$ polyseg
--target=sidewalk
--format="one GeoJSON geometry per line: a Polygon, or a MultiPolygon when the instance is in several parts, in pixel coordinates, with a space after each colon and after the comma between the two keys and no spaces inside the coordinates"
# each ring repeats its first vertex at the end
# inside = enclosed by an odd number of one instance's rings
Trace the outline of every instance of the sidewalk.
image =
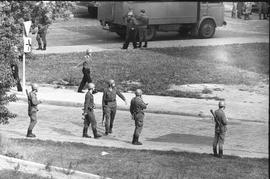
{"type": "MultiPolygon", "coordinates": [[[[218,101],[214,100],[203,99],[185,98],[163,96],[147,95],[143,95],[144,102],[149,103],[146,112],[153,113],[169,114],[189,116],[202,117],[210,118],[211,116],[210,109],[217,109],[218,101]]],[[[253,122],[268,123],[268,110],[269,102],[267,97],[263,95],[257,95],[253,97],[253,93],[247,92],[241,92],[241,96],[237,94],[234,95],[232,90],[232,92],[227,92],[228,95],[222,94],[221,91],[219,97],[226,99],[226,111],[227,117],[231,120],[235,121],[237,120],[247,122],[253,122]]],[[[42,100],[44,104],[50,104],[55,105],[66,106],[83,107],[85,93],[79,93],[74,89],[66,89],[56,88],[51,85],[40,85],[38,94],[38,98],[42,100]]],[[[135,96],[133,93],[123,93],[127,100],[128,104],[127,106],[118,96],[117,98],[118,110],[128,111],[131,99],[135,96]]],[[[103,93],[99,92],[94,95],[95,104],[97,109],[101,109],[102,99],[103,93]]],[[[20,100],[27,101],[26,93],[17,92],[14,87],[10,93],[15,93],[20,100]]],[[[31,86],[26,86],[26,90],[31,91],[31,86]]]]}

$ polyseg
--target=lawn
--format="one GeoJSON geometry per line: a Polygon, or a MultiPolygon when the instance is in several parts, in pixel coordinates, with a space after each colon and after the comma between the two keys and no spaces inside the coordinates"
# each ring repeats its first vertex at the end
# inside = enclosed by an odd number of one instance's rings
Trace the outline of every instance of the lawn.
{"type": "Polygon", "coordinates": [[[171,178],[175,179],[180,178],[236,178],[268,178],[268,159],[259,159],[243,158],[231,156],[227,156],[223,159],[213,157],[213,155],[182,152],[164,152],[140,150],[121,149],[89,146],[85,144],[47,141],[22,139],[20,140],[17,139],[12,141],[12,151],[18,151],[22,154],[24,159],[45,164],[67,168],[71,165],[75,169],[80,171],[87,172],[104,176],[111,177],[115,179],[150,178],[160,179],[167,178],[171,178]],[[104,151],[110,154],[105,155],[100,154],[104,151]]]}
{"type": "Polygon", "coordinates": [[[47,177],[44,177],[33,174],[24,173],[13,170],[0,170],[0,179],[51,179],[47,177]]]}
{"type": "MultiPolygon", "coordinates": [[[[168,90],[169,85],[174,84],[178,85],[202,83],[229,84],[243,84],[253,86],[262,81],[268,84],[269,66],[269,43],[254,43],[252,44],[239,44],[219,46],[168,48],[151,48],[143,50],[116,51],[94,52],[91,64],[91,75],[98,89],[101,90],[105,85],[105,81],[111,78],[115,79],[118,87],[124,91],[133,90],[139,86],[147,94],[177,96],[182,95],[168,90]]],[[[27,67],[26,78],[28,82],[51,83],[54,81],[64,80],[70,82],[70,85],[79,85],[82,76],[81,67],[74,68],[80,61],[85,53],[71,53],[67,54],[34,55],[32,60],[27,62],[27,67]]]]}

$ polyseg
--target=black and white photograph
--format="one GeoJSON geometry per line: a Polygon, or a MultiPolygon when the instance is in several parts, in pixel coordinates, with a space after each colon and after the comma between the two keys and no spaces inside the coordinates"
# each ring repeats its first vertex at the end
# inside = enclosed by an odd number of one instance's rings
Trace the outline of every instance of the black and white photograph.
{"type": "Polygon", "coordinates": [[[0,179],[211,179],[265,179],[269,178],[269,27],[270,10],[269,1],[66,1],[6,1],[0,0],[0,179]]]}

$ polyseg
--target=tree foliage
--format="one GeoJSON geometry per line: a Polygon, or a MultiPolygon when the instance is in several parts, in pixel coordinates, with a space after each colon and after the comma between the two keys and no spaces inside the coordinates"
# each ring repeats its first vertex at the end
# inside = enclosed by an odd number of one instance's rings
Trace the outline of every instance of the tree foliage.
{"type": "Polygon", "coordinates": [[[44,19],[45,15],[50,18],[52,22],[58,19],[64,19],[66,20],[70,18],[74,7],[73,3],[69,1],[0,1],[0,124],[7,124],[9,118],[13,118],[17,116],[9,112],[6,106],[8,103],[16,100],[16,96],[14,95],[7,94],[11,87],[15,85],[15,81],[13,78],[10,65],[13,63],[19,63],[19,57],[23,52],[23,22],[31,20],[34,27],[44,19]]]}

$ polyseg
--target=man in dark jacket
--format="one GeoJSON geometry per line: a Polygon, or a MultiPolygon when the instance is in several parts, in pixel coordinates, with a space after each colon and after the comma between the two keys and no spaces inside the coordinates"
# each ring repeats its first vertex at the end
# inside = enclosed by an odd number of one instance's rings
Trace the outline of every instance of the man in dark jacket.
{"type": "Polygon", "coordinates": [[[225,136],[227,129],[227,121],[228,121],[226,117],[224,112],[225,106],[225,105],[224,101],[220,101],[218,105],[219,107],[219,109],[214,112],[215,116],[215,135],[213,143],[213,150],[214,156],[219,156],[221,159],[223,156],[223,145],[225,140],[225,136]],[[217,145],[219,145],[219,155],[217,155],[217,145]]]}
{"type": "Polygon", "coordinates": [[[11,68],[13,77],[16,82],[17,87],[17,91],[22,91],[22,87],[20,83],[19,75],[18,66],[16,63],[12,63],[14,64],[11,64],[11,68]]]}
{"type": "Polygon", "coordinates": [[[38,47],[37,50],[46,50],[47,43],[46,38],[48,28],[51,23],[51,21],[48,14],[45,14],[40,20],[38,26],[38,30],[37,34],[36,39],[38,43],[38,47]],[[43,49],[42,46],[42,41],[43,43],[43,49]]]}
{"type": "Polygon", "coordinates": [[[83,112],[84,118],[84,124],[83,133],[82,137],[91,138],[87,133],[89,125],[91,124],[91,127],[93,132],[94,138],[98,138],[102,136],[98,134],[97,129],[97,124],[94,113],[94,109],[95,107],[93,94],[95,93],[95,86],[93,83],[89,83],[88,86],[88,91],[85,96],[84,109],[84,114],[83,112]]]}
{"type": "Polygon", "coordinates": [[[133,136],[132,144],[137,145],[142,145],[141,141],[140,143],[139,140],[139,136],[141,133],[143,127],[144,111],[142,110],[146,109],[146,108],[148,104],[143,102],[142,97],[142,91],[141,89],[137,89],[135,93],[136,97],[134,97],[131,101],[130,108],[130,112],[132,116],[132,117],[135,121],[135,128],[133,136]]]}

